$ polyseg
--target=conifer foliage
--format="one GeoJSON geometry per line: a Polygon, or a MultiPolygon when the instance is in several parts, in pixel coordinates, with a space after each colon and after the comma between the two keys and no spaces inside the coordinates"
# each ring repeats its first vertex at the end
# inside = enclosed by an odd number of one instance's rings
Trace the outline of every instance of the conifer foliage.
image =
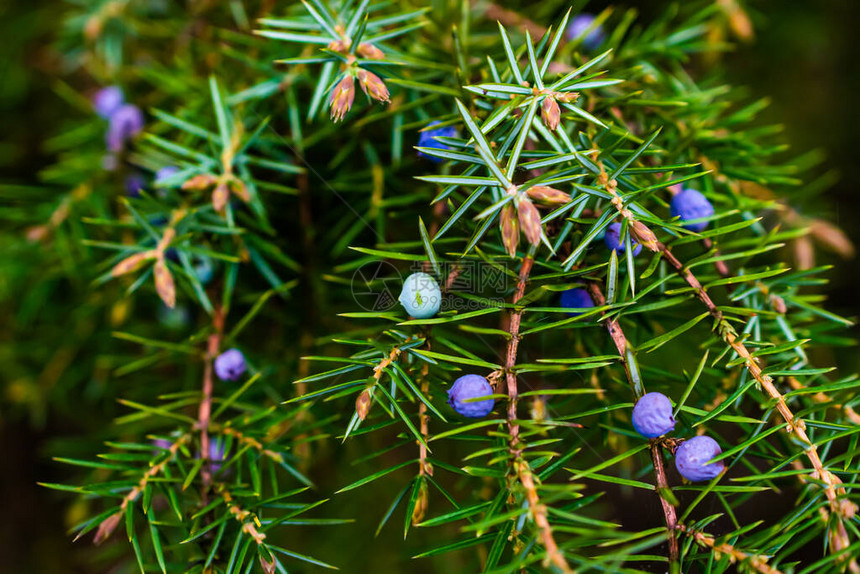
{"type": "Polygon", "coordinates": [[[821,241],[842,241],[837,228],[800,216],[804,204],[823,190],[812,177],[815,156],[790,156],[773,128],[756,120],[766,102],[749,100],[720,77],[721,38],[750,39],[751,26],[740,2],[697,0],[670,7],[654,22],[621,5],[590,15],[557,1],[501,5],[463,0],[382,2],[374,0],[241,1],[173,3],[109,0],[74,3],[55,49],[70,70],[57,87],[72,112],[48,144],[56,156],[26,220],[26,241],[38,243],[48,271],[31,285],[25,303],[70,284],[68,330],[96,360],[51,392],[82,393],[97,372],[101,406],[119,400],[116,423],[95,432],[86,456],[57,456],[76,468],[73,482],[43,485],[84,501],[89,515],[72,529],[79,544],[95,543],[118,571],[219,573],[357,570],[337,540],[352,538],[371,549],[371,535],[353,521],[370,515],[380,531],[402,531],[403,545],[385,548],[403,569],[475,572],[858,572],[856,377],[813,362],[816,350],[850,344],[841,332],[850,321],[827,311],[818,292],[827,270],[805,265],[811,222],[821,241]],[[311,545],[297,530],[332,542],[311,545]]]}

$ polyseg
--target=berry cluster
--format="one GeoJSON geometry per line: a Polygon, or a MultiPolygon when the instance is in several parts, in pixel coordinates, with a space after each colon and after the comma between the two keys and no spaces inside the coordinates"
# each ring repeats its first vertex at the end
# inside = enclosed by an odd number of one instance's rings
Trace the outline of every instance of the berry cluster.
{"type": "MultiPolygon", "coordinates": [[[[683,477],[693,482],[710,480],[718,476],[725,468],[723,461],[708,462],[722,452],[720,446],[713,438],[704,435],[694,437],[681,443],[675,452],[675,460],[676,468],[683,477]]],[[[655,439],[673,430],[676,422],[673,416],[671,400],[660,392],[650,392],[642,396],[635,404],[632,415],[632,423],[635,430],[645,438],[655,439]]]]}

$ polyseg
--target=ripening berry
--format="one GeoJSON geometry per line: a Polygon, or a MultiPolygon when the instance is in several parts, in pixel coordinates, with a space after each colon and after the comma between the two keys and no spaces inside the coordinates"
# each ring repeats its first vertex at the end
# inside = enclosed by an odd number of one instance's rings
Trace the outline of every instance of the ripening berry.
{"type": "Polygon", "coordinates": [[[472,418],[482,418],[492,411],[494,404],[494,399],[476,400],[492,395],[494,391],[487,379],[479,375],[471,374],[459,377],[448,391],[448,403],[460,415],[472,418]]]}
{"type": "Polygon", "coordinates": [[[673,430],[675,425],[675,420],[672,414],[672,404],[666,396],[658,392],[649,392],[642,396],[634,406],[632,416],[632,423],[635,430],[645,438],[655,438],[663,435],[673,430]]]}
{"type": "MultiPolygon", "coordinates": [[[[596,19],[595,15],[588,13],[581,13],[574,17],[568,26],[566,32],[568,40],[573,40],[581,38],[596,19]]],[[[602,44],[605,38],[605,34],[601,26],[598,25],[585,36],[582,40],[582,46],[588,50],[594,50],[602,44]]]]}
{"type": "MultiPolygon", "coordinates": [[[[576,288],[563,291],[560,298],[561,307],[571,309],[584,309],[594,307],[594,303],[586,289],[576,288]]],[[[585,311],[575,311],[567,313],[569,317],[575,317],[580,315],[585,311]]]]}
{"type": "MultiPolygon", "coordinates": [[[[626,253],[626,247],[620,235],[621,231],[621,223],[611,223],[608,227],[604,235],[604,241],[606,245],[610,250],[614,250],[620,255],[626,253]]],[[[642,250],[642,245],[635,241],[632,241],[632,253],[635,258],[642,250]]]]}
{"type": "Polygon", "coordinates": [[[160,184],[180,171],[178,167],[169,165],[161,168],[155,172],[155,183],[160,184]]]}
{"type": "Polygon", "coordinates": [[[683,224],[686,221],[709,217],[714,215],[715,211],[709,200],[699,191],[689,188],[684,188],[672,198],[670,205],[670,212],[673,217],[680,217],[680,220],[685,228],[695,232],[700,232],[709,226],[709,222],[705,221],[688,224],[683,224]]]}
{"type": "Polygon", "coordinates": [[[97,91],[92,100],[95,112],[101,117],[108,120],[124,103],[124,95],[121,89],[117,86],[108,86],[97,91]]]}
{"type": "Polygon", "coordinates": [[[118,152],[122,150],[127,140],[131,139],[142,131],[144,124],[144,119],[143,114],[139,108],[131,104],[125,104],[118,108],[110,117],[108,130],[106,136],[106,143],[109,151],[114,152],[118,152]]]}
{"type": "Polygon", "coordinates": [[[161,303],[157,310],[157,319],[159,323],[167,329],[173,331],[178,331],[187,327],[191,321],[191,314],[188,308],[181,305],[171,308],[161,303]]]}
{"type": "Polygon", "coordinates": [[[688,480],[694,482],[711,480],[716,477],[724,470],[725,466],[723,461],[707,464],[710,460],[722,452],[720,446],[713,438],[704,435],[694,437],[682,443],[675,453],[675,461],[676,467],[681,475],[688,480]]]}
{"type": "Polygon", "coordinates": [[[217,472],[221,467],[220,463],[224,461],[226,452],[226,446],[225,441],[219,438],[214,438],[210,440],[209,447],[209,458],[211,465],[212,472],[217,472]]]}
{"type": "MultiPolygon", "coordinates": [[[[426,130],[419,133],[418,147],[433,148],[444,150],[448,150],[452,149],[450,146],[435,139],[437,137],[456,137],[456,129],[453,125],[430,130],[426,130]]],[[[443,158],[431,156],[418,151],[417,155],[428,159],[437,163],[444,162],[443,158]]],[[[439,121],[432,121],[429,126],[439,125],[439,121]]]]}
{"type": "Polygon", "coordinates": [[[215,263],[212,258],[206,255],[198,255],[194,257],[193,264],[194,272],[199,282],[203,285],[208,284],[214,276],[215,270],[215,263]]]}
{"type": "Polygon", "coordinates": [[[126,195],[131,198],[139,198],[142,190],[146,187],[146,181],[143,175],[139,173],[132,173],[125,178],[124,182],[126,195]]]}
{"type": "Polygon", "coordinates": [[[237,349],[230,349],[220,354],[215,360],[214,363],[215,374],[223,381],[237,381],[246,370],[246,363],[242,352],[237,349]]]}
{"type": "Polygon", "coordinates": [[[408,276],[404,282],[402,291],[398,300],[410,316],[417,319],[425,319],[434,316],[440,309],[442,298],[441,289],[433,277],[427,273],[417,272],[408,276]]]}

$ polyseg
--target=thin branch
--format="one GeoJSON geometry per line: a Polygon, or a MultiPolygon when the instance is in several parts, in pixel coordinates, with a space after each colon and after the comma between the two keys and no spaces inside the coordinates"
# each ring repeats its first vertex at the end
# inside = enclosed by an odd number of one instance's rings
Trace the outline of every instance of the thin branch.
{"type": "MultiPolygon", "coordinates": [[[[166,466],[174,457],[181,446],[190,438],[190,434],[183,434],[172,443],[168,448],[170,455],[160,462],[151,466],[143,475],[136,486],[123,498],[121,503],[117,512],[111,515],[100,523],[93,542],[97,545],[100,544],[110,536],[118,524],[125,513],[128,505],[132,503],[142,494],[150,480],[162,473],[166,466]]],[[[81,536],[80,534],[74,539],[76,540],[81,536]]]]}
{"type": "Polygon", "coordinates": [[[197,426],[201,433],[201,457],[204,462],[201,471],[202,483],[203,481],[201,496],[205,506],[208,497],[207,492],[211,482],[211,470],[209,465],[210,451],[209,429],[211,414],[213,389],[214,385],[213,376],[213,362],[219,352],[224,326],[224,316],[221,307],[216,307],[213,314],[213,332],[209,335],[207,343],[207,351],[205,359],[202,398],[199,406],[197,426]]]}
{"type": "MultiPolygon", "coordinates": [[[[540,540],[546,551],[545,565],[553,564],[564,573],[570,574],[574,572],[570,567],[556,542],[548,519],[547,508],[540,500],[532,471],[528,464],[522,457],[522,450],[519,440],[520,427],[517,418],[518,387],[515,369],[520,338],[519,333],[523,309],[515,307],[510,311],[507,330],[510,336],[506,346],[504,375],[506,382],[508,398],[507,423],[509,438],[509,450],[513,461],[512,465],[518,479],[525,491],[530,511],[539,531],[540,540]]],[[[512,302],[515,306],[525,293],[525,289],[534,261],[532,255],[527,255],[522,262],[512,302]]]]}
{"type": "MultiPolygon", "coordinates": [[[[665,496],[665,492],[669,490],[669,486],[661,453],[660,440],[652,439],[649,446],[656,479],[656,490],[659,497],[667,529],[669,553],[668,558],[670,565],[678,563],[680,555],[678,542],[675,532],[678,523],[675,509],[670,500],[665,496]]],[[[645,391],[644,386],[641,381],[637,382],[632,376],[628,361],[629,343],[617,319],[612,318],[604,321],[607,329],[621,357],[630,386],[637,399],[643,395],[645,391]]],[[[587,282],[587,289],[596,306],[600,307],[606,304],[605,298],[596,282],[587,282]]]]}
{"type": "Polygon", "coordinates": [[[678,525],[679,529],[689,535],[700,545],[711,550],[714,554],[716,559],[720,559],[720,555],[725,555],[729,557],[729,561],[733,564],[737,563],[748,566],[757,572],[764,574],[782,574],[780,570],[769,566],[765,557],[758,555],[749,554],[738,549],[731,545],[724,543],[718,544],[713,537],[702,532],[687,527],[683,525],[678,525]]]}

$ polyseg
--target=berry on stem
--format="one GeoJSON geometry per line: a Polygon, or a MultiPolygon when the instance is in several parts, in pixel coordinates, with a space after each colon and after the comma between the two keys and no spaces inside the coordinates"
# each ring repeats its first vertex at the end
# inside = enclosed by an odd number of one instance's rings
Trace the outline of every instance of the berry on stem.
{"type": "MultiPolygon", "coordinates": [[[[561,307],[571,309],[584,309],[594,307],[594,303],[587,291],[580,288],[575,288],[562,291],[560,299],[561,307]]],[[[574,317],[581,315],[584,311],[574,311],[567,313],[569,317],[574,317]]]]}
{"type": "Polygon", "coordinates": [[[642,396],[635,404],[632,415],[632,423],[635,430],[645,438],[655,438],[663,435],[673,430],[676,422],[672,414],[672,403],[664,394],[657,392],[649,392],[642,396]]]}
{"type": "Polygon", "coordinates": [[[480,399],[492,395],[493,389],[487,379],[479,375],[471,374],[459,377],[448,391],[448,403],[460,415],[472,418],[482,418],[492,411],[494,404],[494,398],[480,399]]]}
{"type": "Polygon", "coordinates": [[[690,188],[684,188],[672,198],[670,205],[670,212],[673,217],[679,217],[684,228],[696,232],[700,232],[709,226],[709,221],[703,221],[691,223],[683,223],[687,221],[695,220],[712,216],[715,212],[713,205],[710,202],[701,192],[690,188]]]}
{"type": "MultiPolygon", "coordinates": [[[[573,41],[583,36],[592,25],[596,18],[593,14],[587,13],[580,13],[572,19],[567,28],[566,33],[568,40],[573,41]]],[[[605,38],[605,34],[601,26],[599,25],[586,34],[582,41],[582,46],[588,50],[594,50],[602,44],[605,38]]]]}
{"type": "MultiPolygon", "coordinates": [[[[419,136],[418,147],[433,148],[443,150],[448,150],[452,149],[450,146],[435,139],[437,137],[456,137],[456,129],[453,125],[420,132],[419,136]]],[[[425,158],[436,163],[441,163],[445,159],[428,155],[418,150],[417,155],[425,158]]],[[[433,126],[439,124],[439,121],[434,121],[428,125],[433,126]]]]}
{"type": "Polygon", "coordinates": [[[109,86],[99,90],[93,97],[93,107],[98,116],[108,120],[124,103],[124,95],[121,89],[117,86],[109,86]]]}
{"type": "MultiPolygon", "coordinates": [[[[624,254],[626,251],[626,247],[620,235],[622,224],[616,222],[609,225],[604,235],[604,241],[606,245],[610,250],[614,250],[619,254],[624,254]]],[[[632,240],[632,255],[635,257],[642,251],[642,244],[632,240]]]]}
{"type": "Polygon", "coordinates": [[[425,319],[434,316],[440,309],[442,297],[441,289],[433,277],[427,273],[417,272],[408,276],[404,282],[402,291],[398,300],[410,316],[417,319],[425,319]]]}
{"type": "Polygon", "coordinates": [[[683,477],[692,482],[697,482],[710,480],[716,477],[724,470],[725,466],[723,461],[707,464],[712,459],[723,452],[718,443],[711,437],[703,435],[694,437],[682,443],[675,453],[675,460],[676,468],[683,477]]]}
{"type": "Polygon", "coordinates": [[[114,152],[118,152],[122,150],[126,141],[134,137],[142,131],[144,124],[144,119],[143,114],[139,108],[131,104],[124,104],[116,110],[110,117],[108,130],[106,136],[106,143],[109,151],[114,152]]]}
{"type": "Polygon", "coordinates": [[[234,348],[221,353],[214,361],[214,366],[215,372],[219,379],[226,381],[237,381],[246,370],[246,363],[242,352],[234,348]]]}

